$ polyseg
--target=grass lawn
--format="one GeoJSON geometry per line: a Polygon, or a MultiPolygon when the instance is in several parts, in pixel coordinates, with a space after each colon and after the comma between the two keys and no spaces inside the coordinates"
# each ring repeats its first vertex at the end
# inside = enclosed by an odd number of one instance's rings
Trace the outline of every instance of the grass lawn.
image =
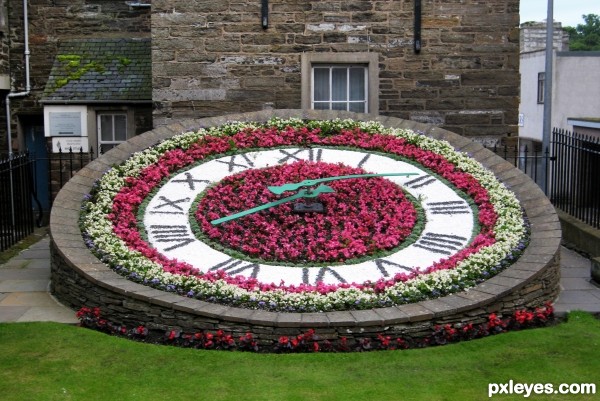
{"type": "MultiPolygon", "coordinates": [[[[238,352],[192,350],[138,343],[77,327],[51,323],[18,323],[0,324],[0,399],[5,400],[257,400],[430,400],[488,400],[488,383],[551,383],[557,386],[562,383],[600,383],[600,321],[585,313],[571,313],[568,322],[553,327],[514,332],[458,344],[405,351],[384,351],[361,353],[315,354],[258,354],[238,352]]],[[[522,395],[498,395],[492,398],[502,400],[598,400],[599,395],[532,395],[527,399],[522,395]]]]}

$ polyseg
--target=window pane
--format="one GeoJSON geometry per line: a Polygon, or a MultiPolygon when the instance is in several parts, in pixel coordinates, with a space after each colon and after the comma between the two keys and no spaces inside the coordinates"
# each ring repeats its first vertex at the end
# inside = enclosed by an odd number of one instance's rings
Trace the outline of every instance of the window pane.
{"type": "Polygon", "coordinates": [[[544,99],[545,81],[545,74],[543,71],[542,73],[538,73],[538,89],[537,98],[538,96],[537,102],[541,104],[542,103],[544,103],[544,99]]]}
{"type": "Polygon", "coordinates": [[[113,141],[113,134],[112,115],[101,115],[100,118],[101,141],[113,141]]]}
{"type": "Polygon", "coordinates": [[[365,100],[365,68],[350,68],[350,100],[365,100]]]}
{"type": "Polygon", "coordinates": [[[314,101],[326,101],[330,100],[329,75],[330,68],[314,68],[314,101]]]}
{"type": "Polygon", "coordinates": [[[114,119],[115,139],[117,141],[126,141],[127,137],[127,127],[126,116],[124,115],[114,115],[114,119]]]}
{"type": "Polygon", "coordinates": [[[365,111],[365,103],[363,102],[352,102],[354,103],[350,103],[349,111],[356,112],[364,113],[365,111]]]}
{"type": "Polygon", "coordinates": [[[328,102],[314,102],[313,108],[316,110],[329,110],[330,108],[330,103],[328,102]]]}
{"type": "Polygon", "coordinates": [[[333,102],[332,105],[332,110],[347,110],[348,103],[346,102],[333,102]]]}
{"type": "Polygon", "coordinates": [[[344,101],[347,100],[347,78],[348,68],[332,68],[332,100],[340,100],[344,101]]]}

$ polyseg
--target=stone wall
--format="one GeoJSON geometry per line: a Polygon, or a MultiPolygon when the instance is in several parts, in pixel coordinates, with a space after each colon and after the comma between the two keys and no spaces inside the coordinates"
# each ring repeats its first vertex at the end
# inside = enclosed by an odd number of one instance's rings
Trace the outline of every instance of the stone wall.
{"type": "Polygon", "coordinates": [[[360,0],[338,1],[308,0],[269,0],[269,29],[261,28],[261,2],[256,0],[201,0],[193,2],[182,0],[153,0],[152,11],[154,125],[161,126],[182,118],[196,118],[227,113],[262,110],[268,102],[280,109],[301,107],[301,54],[306,53],[376,53],[379,57],[379,108],[370,112],[437,125],[462,135],[482,139],[499,138],[517,133],[519,83],[519,0],[441,0],[423,2],[422,25],[422,51],[416,55],[413,50],[413,0],[360,0]]]}
{"type": "Polygon", "coordinates": [[[537,307],[555,299],[559,291],[559,257],[561,234],[560,225],[554,208],[535,183],[512,165],[472,141],[434,126],[388,117],[348,113],[299,110],[268,110],[259,112],[203,119],[186,120],[145,133],[118,147],[84,168],[59,193],[52,211],[51,224],[52,291],[59,300],[75,309],[82,307],[100,307],[105,319],[132,327],[141,324],[156,330],[176,329],[188,332],[222,329],[238,337],[250,331],[261,342],[268,343],[282,335],[297,334],[313,327],[322,339],[375,337],[377,333],[414,338],[430,335],[433,325],[449,323],[480,323],[486,320],[489,313],[511,314],[517,309],[537,307]],[[78,225],[81,201],[97,179],[112,165],[128,158],[131,153],[145,148],[183,131],[221,125],[228,121],[265,121],[274,116],[282,118],[329,119],[339,118],[372,119],[381,122],[384,126],[419,130],[432,137],[449,141],[458,151],[467,152],[489,169],[518,197],[531,223],[531,243],[518,261],[494,277],[469,290],[436,299],[381,309],[319,313],[281,313],[244,309],[209,303],[154,289],[130,281],[114,272],[91,254],[83,241],[78,225]]]}

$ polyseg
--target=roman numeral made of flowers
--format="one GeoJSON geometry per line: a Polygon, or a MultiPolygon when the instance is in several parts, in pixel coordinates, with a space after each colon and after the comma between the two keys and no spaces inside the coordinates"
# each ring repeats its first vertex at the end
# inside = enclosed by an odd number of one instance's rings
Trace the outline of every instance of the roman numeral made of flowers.
{"type": "Polygon", "coordinates": [[[174,242],[174,245],[164,249],[164,251],[171,251],[174,249],[180,248],[194,242],[195,238],[192,237],[188,231],[186,226],[158,225],[151,225],[148,231],[148,235],[154,239],[154,242],[174,242]]]}
{"type": "Polygon", "coordinates": [[[390,275],[386,268],[386,267],[390,267],[399,268],[413,273],[414,269],[406,266],[402,265],[383,259],[376,259],[373,261],[378,269],[381,273],[383,277],[389,277],[390,275]]]}
{"type": "Polygon", "coordinates": [[[298,156],[299,155],[307,154],[309,161],[315,162],[322,161],[323,149],[316,149],[311,148],[307,149],[299,149],[295,151],[291,151],[283,149],[280,149],[279,152],[285,156],[278,161],[279,164],[287,163],[290,160],[300,161],[301,160],[307,160],[307,159],[302,157],[298,156]]]}
{"type": "Polygon", "coordinates": [[[309,268],[303,268],[303,272],[302,279],[304,284],[312,284],[314,285],[318,283],[323,281],[326,276],[332,276],[339,283],[348,283],[339,273],[332,269],[327,267],[322,267],[324,268],[320,268],[315,279],[311,282],[309,275],[309,268]]]}
{"type": "Polygon", "coordinates": [[[466,201],[446,201],[444,202],[433,202],[427,203],[428,209],[432,214],[452,215],[457,214],[471,214],[472,212],[469,206],[466,201]]]}
{"type": "Polygon", "coordinates": [[[230,173],[234,171],[236,167],[242,170],[248,169],[254,167],[254,163],[252,161],[247,155],[242,153],[242,154],[233,155],[229,159],[229,161],[217,160],[215,161],[217,162],[225,164],[228,166],[228,170],[230,173]],[[236,162],[240,158],[244,159],[242,162],[236,162]],[[246,164],[242,164],[245,162],[246,164]]]}
{"type": "Polygon", "coordinates": [[[176,180],[172,180],[173,183],[184,183],[188,184],[190,190],[194,191],[195,189],[195,183],[203,183],[210,184],[211,181],[207,180],[195,179],[190,172],[186,172],[185,175],[185,179],[176,180]]]}
{"type": "Polygon", "coordinates": [[[415,246],[426,250],[435,253],[450,255],[455,251],[462,249],[466,244],[467,238],[459,236],[446,234],[426,233],[416,242],[415,246]]]}
{"type": "Polygon", "coordinates": [[[215,265],[208,270],[211,271],[216,271],[221,270],[232,276],[250,271],[250,278],[257,278],[260,271],[260,266],[255,263],[246,263],[243,261],[231,258],[223,262],[215,265]]]}
{"type": "Polygon", "coordinates": [[[159,196],[159,199],[164,202],[154,207],[154,209],[149,213],[154,214],[177,214],[181,215],[185,213],[185,210],[178,203],[189,202],[191,198],[184,198],[175,200],[171,200],[163,196],[159,196]],[[167,209],[172,208],[172,210],[156,210],[164,208],[165,206],[167,209]]]}
{"type": "Polygon", "coordinates": [[[429,175],[423,175],[421,176],[416,178],[405,183],[404,185],[408,188],[415,189],[430,185],[436,182],[435,178],[429,175]]]}

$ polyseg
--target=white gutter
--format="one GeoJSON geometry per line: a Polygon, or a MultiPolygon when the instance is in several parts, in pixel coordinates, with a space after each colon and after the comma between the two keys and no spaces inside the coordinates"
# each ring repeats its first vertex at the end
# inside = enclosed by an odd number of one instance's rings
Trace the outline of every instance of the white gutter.
{"type": "Polygon", "coordinates": [[[28,31],[29,27],[28,18],[28,11],[27,0],[23,0],[24,30],[24,42],[25,48],[24,52],[25,58],[25,91],[19,92],[11,92],[6,97],[6,106],[7,128],[7,142],[9,159],[12,158],[12,147],[11,116],[10,99],[17,97],[24,97],[29,95],[31,90],[30,81],[30,65],[29,61],[30,57],[29,42],[29,36],[28,31]]]}

